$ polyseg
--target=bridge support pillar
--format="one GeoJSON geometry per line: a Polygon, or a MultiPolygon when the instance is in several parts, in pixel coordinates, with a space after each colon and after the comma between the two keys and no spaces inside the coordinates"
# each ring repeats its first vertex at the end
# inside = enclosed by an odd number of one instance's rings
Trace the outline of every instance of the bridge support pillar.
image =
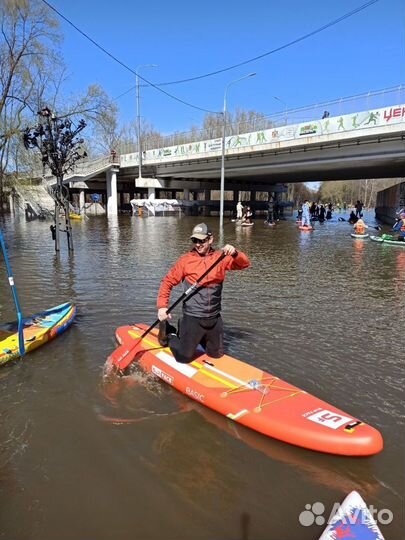
{"type": "Polygon", "coordinates": [[[153,187],[148,187],[148,198],[155,198],[156,192],[155,188],[153,187]]]}
{"type": "Polygon", "coordinates": [[[184,188],[183,193],[183,199],[186,200],[190,200],[190,190],[188,188],[184,188]]]}
{"type": "MultiPolygon", "coordinates": [[[[209,189],[205,189],[204,192],[204,200],[208,202],[211,200],[211,190],[209,189]]],[[[203,215],[205,216],[209,216],[210,214],[210,208],[208,205],[204,205],[203,210],[203,215]]]]}
{"type": "Polygon", "coordinates": [[[80,190],[79,195],[79,213],[82,214],[83,214],[85,209],[84,210],[85,202],[85,195],[84,190],[80,190]]]}
{"type": "Polygon", "coordinates": [[[107,212],[108,216],[116,215],[118,214],[117,197],[117,175],[118,169],[111,169],[106,172],[107,196],[107,212]]]}
{"type": "Polygon", "coordinates": [[[12,192],[9,196],[9,201],[10,213],[13,214],[14,214],[14,192],[12,192]]]}

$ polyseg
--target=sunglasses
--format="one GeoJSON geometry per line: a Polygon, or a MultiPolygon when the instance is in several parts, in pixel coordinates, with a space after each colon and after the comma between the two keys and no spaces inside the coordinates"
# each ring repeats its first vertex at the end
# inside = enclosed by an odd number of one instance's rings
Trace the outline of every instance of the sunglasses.
{"type": "Polygon", "coordinates": [[[195,238],[191,238],[192,243],[197,244],[202,244],[206,243],[209,239],[208,235],[206,238],[202,240],[200,239],[195,238]]]}

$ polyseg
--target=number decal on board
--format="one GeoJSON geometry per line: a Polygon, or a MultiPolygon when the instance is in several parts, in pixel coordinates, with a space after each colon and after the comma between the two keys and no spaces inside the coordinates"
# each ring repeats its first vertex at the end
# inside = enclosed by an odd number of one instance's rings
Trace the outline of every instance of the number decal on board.
{"type": "Polygon", "coordinates": [[[340,415],[328,410],[321,410],[311,415],[306,417],[307,419],[324,426],[333,429],[337,429],[342,426],[348,423],[353,421],[353,418],[348,417],[340,415]]]}

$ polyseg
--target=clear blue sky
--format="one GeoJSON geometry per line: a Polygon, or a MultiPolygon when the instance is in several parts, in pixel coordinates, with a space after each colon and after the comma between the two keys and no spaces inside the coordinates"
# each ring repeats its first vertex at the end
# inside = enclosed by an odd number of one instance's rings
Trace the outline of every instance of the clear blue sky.
{"type": "MultiPolygon", "coordinates": [[[[157,68],[144,69],[139,72],[154,83],[167,82],[201,75],[239,63],[272,50],[315,30],[365,4],[367,0],[306,0],[249,0],[207,0],[200,2],[177,0],[173,2],[129,0],[86,0],[80,1],[50,0],[50,4],[111,53],[134,70],[141,64],[158,64],[157,68]]],[[[284,106],[292,108],[395,86],[405,82],[405,0],[380,0],[353,16],[297,44],[236,69],[189,83],[164,86],[166,91],[201,108],[217,111],[222,109],[225,86],[231,81],[255,71],[256,76],[231,86],[228,93],[228,110],[233,111],[238,107],[268,114],[283,110],[284,106]],[[276,95],[283,103],[275,100],[276,95]]],[[[61,19],[61,29],[65,36],[62,51],[69,72],[69,91],[79,92],[92,83],[100,83],[111,97],[117,97],[135,85],[135,76],[102,52],[61,19]]],[[[204,112],[183,105],[149,87],[142,89],[142,116],[162,133],[185,130],[201,122],[204,112]]],[[[122,121],[135,119],[135,90],[117,100],[122,121]]]]}

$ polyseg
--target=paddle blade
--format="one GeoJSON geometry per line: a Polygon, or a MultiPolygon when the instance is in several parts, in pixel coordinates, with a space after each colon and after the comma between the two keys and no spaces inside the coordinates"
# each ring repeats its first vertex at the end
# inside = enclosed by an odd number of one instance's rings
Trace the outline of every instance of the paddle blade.
{"type": "Polygon", "coordinates": [[[135,344],[131,346],[127,344],[123,344],[117,347],[113,353],[108,357],[104,367],[104,376],[108,378],[109,377],[115,375],[122,375],[127,368],[135,361],[138,354],[144,351],[144,347],[143,347],[141,342],[135,342],[135,344]]]}

